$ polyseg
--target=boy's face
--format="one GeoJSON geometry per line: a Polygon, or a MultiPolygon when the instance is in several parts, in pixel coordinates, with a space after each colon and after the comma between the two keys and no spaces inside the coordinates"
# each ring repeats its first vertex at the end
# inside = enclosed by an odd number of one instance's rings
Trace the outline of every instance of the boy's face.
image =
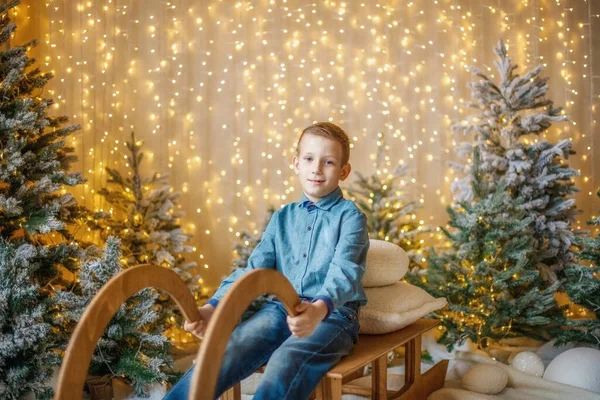
{"type": "Polygon", "coordinates": [[[351,167],[349,163],[342,165],[343,153],[342,144],[338,142],[325,137],[308,133],[303,136],[299,146],[298,156],[294,157],[293,162],[294,170],[299,179],[304,192],[308,199],[315,202],[328,195],[338,187],[340,181],[345,180],[350,173],[351,167]]]}

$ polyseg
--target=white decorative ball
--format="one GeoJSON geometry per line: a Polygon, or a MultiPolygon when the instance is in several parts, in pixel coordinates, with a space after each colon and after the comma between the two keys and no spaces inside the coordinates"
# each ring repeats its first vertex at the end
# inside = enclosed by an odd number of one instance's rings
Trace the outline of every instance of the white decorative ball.
{"type": "Polygon", "coordinates": [[[514,368],[524,373],[538,377],[542,377],[545,368],[544,364],[542,360],[536,353],[529,351],[524,351],[516,354],[512,360],[511,365],[514,368]]]}
{"type": "Polygon", "coordinates": [[[546,343],[539,348],[536,352],[542,359],[546,367],[550,364],[550,362],[556,358],[560,354],[575,347],[575,343],[571,342],[560,346],[555,346],[556,342],[556,338],[546,343]]]}
{"type": "Polygon", "coordinates": [[[600,394],[600,351],[592,348],[575,348],[566,351],[556,357],[548,366],[542,378],[549,380],[577,387],[600,394]]]}
{"type": "Polygon", "coordinates": [[[492,364],[482,364],[476,364],[468,371],[464,374],[461,380],[461,386],[468,391],[491,395],[499,393],[505,388],[508,382],[508,373],[499,366],[492,364]]]}

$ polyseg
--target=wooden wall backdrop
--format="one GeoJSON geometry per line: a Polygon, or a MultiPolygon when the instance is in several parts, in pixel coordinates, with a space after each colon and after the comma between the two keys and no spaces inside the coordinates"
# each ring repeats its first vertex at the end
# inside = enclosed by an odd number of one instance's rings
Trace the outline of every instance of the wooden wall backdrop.
{"type": "Polygon", "coordinates": [[[56,75],[43,94],[56,100],[55,114],[67,115],[83,127],[72,139],[80,160],[74,167],[84,172],[89,184],[75,191],[79,199],[94,210],[108,208],[96,193],[105,183],[105,166],[123,169],[124,142],[133,130],[145,143],[147,156],[144,172],[170,172],[173,188],[185,192],[180,205],[187,213],[183,226],[194,235],[195,257],[206,285],[213,288],[231,269],[231,245],[240,229],[260,229],[267,208],[299,199],[301,192],[290,165],[299,131],[315,120],[330,120],[343,126],[353,139],[352,165],[366,175],[375,172],[374,158],[379,146],[387,146],[388,165],[380,167],[383,174],[400,163],[409,163],[411,174],[403,189],[424,205],[415,216],[426,224],[443,225],[448,219],[444,208],[453,200],[449,184],[455,177],[446,162],[455,158],[449,125],[466,114],[459,101],[469,99],[467,84],[472,77],[465,67],[474,64],[495,76],[493,46],[503,37],[521,70],[543,64],[550,79],[550,97],[565,108],[574,123],[555,125],[546,139],[571,138],[578,154],[570,162],[582,173],[575,183],[582,189],[577,198],[581,224],[600,209],[595,193],[600,185],[598,110],[600,99],[600,2],[589,0],[467,0],[313,1],[81,0],[24,0],[13,15],[19,26],[15,44],[36,37],[41,43],[34,52],[41,68],[56,75]]]}

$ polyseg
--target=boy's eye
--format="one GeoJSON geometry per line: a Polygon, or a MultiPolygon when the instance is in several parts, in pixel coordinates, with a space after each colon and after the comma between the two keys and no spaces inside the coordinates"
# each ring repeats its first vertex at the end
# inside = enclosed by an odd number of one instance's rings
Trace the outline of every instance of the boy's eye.
{"type": "Polygon", "coordinates": [[[307,161],[312,161],[312,157],[305,157],[304,159],[307,161]]]}
{"type": "Polygon", "coordinates": [[[327,163],[325,164],[334,165],[334,162],[330,160],[329,160],[325,162],[327,163]]]}

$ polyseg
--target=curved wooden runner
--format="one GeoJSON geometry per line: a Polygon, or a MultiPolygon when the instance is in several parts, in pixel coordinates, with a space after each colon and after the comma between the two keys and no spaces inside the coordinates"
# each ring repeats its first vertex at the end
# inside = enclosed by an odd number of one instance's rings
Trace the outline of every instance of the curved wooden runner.
{"type": "Polygon", "coordinates": [[[95,296],[86,309],[77,325],[68,345],[60,371],[55,399],[66,400],[78,400],[82,399],[84,384],[93,353],[99,339],[110,321],[116,312],[127,299],[144,288],[152,287],[164,290],[171,296],[188,321],[198,321],[200,317],[195,299],[188,288],[175,272],[166,268],[147,264],[130,268],[120,273],[107,282],[95,296]]]}
{"type": "MultiPolygon", "coordinates": [[[[172,297],[188,321],[193,322],[201,319],[196,303],[188,288],[175,272],[166,268],[147,264],[130,268],[113,277],[96,295],[83,314],[69,342],[60,371],[55,399],[64,400],[81,400],[84,384],[91,359],[98,340],[112,318],[123,302],[142,289],[152,287],[164,290],[172,297]]],[[[271,269],[258,269],[246,274],[235,283],[220,302],[210,321],[197,357],[189,399],[212,399],[225,350],[230,336],[247,306],[259,295],[268,293],[277,296],[291,316],[298,315],[293,308],[301,301],[289,281],[280,273],[271,269]]]]}
{"type": "Polygon", "coordinates": [[[211,318],[196,360],[189,399],[214,399],[214,392],[227,343],[242,314],[250,303],[259,295],[267,293],[275,295],[282,303],[290,316],[297,316],[294,307],[301,301],[290,283],[284,275],[272,269],[258,269],[246,274],[234,284],[220,302],[211,318]]]}

